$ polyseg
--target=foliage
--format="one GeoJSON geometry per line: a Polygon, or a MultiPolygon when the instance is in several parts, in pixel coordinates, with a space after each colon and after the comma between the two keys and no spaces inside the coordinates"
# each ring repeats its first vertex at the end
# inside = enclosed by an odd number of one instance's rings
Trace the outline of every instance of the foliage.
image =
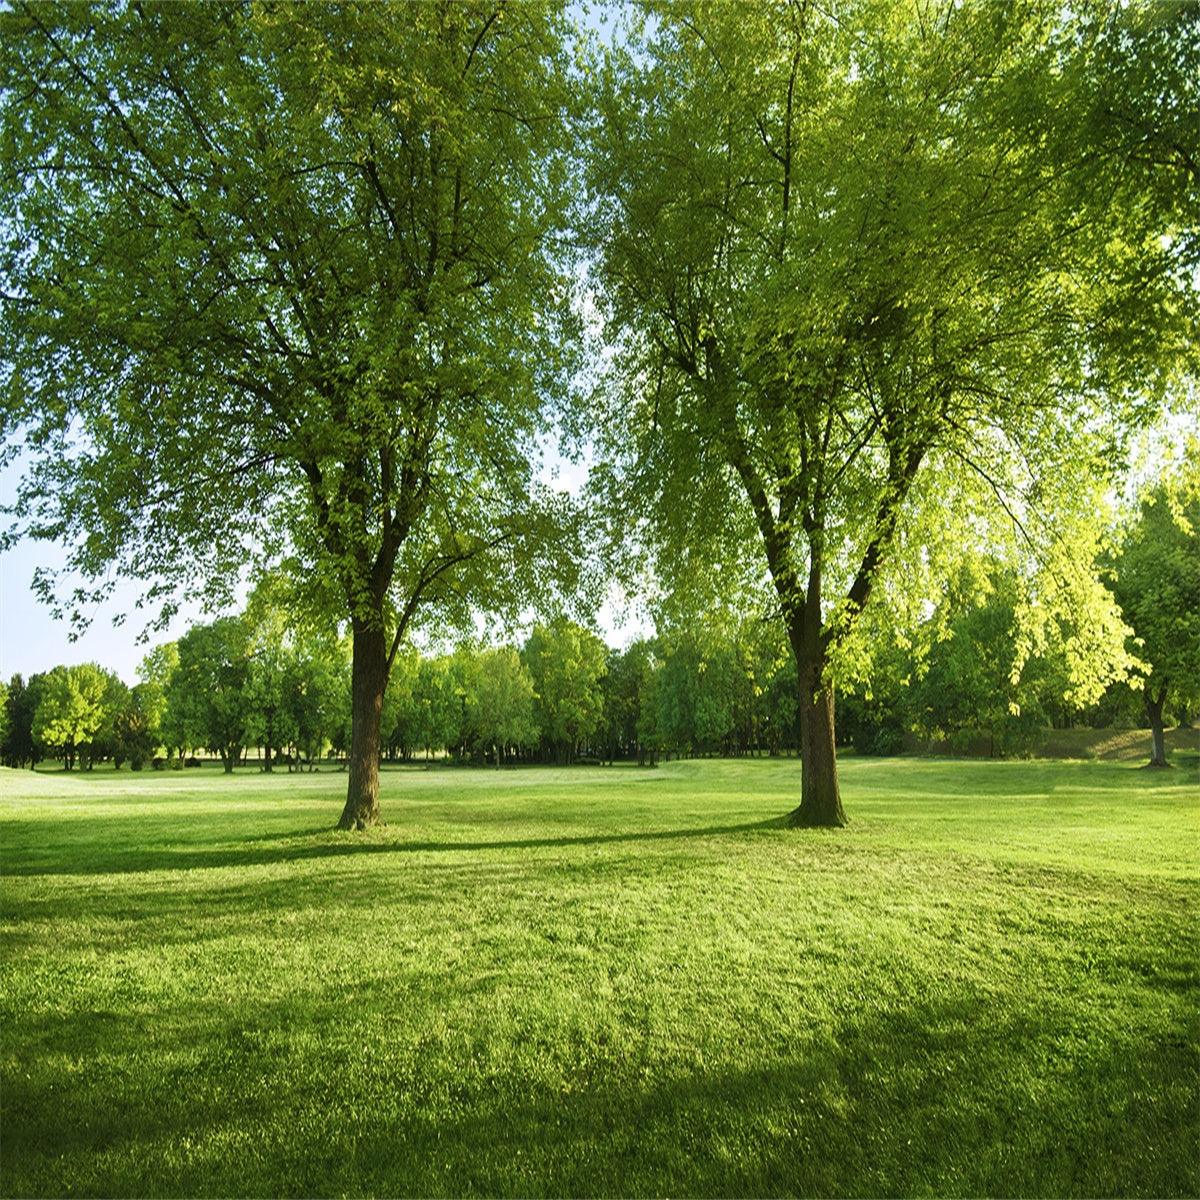
{"type": "Polygon", "coordinates": [[[139,683],[128,690],[125,701],[114,716],[114,763],[118,766],[127,760],[133,770],[141,770],[153,755],[159,743],[160,732],[159,723],[165,700],[157,684],[151,683],[139,683]]]}
{"type": "Polygon", "coordinates": [[[1192,440],[1180,461],[1146,489],[1126,526],[1115,559],[1110,584],[1123,613],[1136,637],[1136,653],[1145,663],[1140,679],[1151,724],[1161,739],[1163,708],[1169,696],[1182,711],[1191,711],[1200,700],[1200,443],[1192,440]]]}
{"type": "Polygon", "coordinates": [[[497,767],[511,749],[526,749],[536,744],[540,733],[535,713],[535,686],[529,671],[518,652],[512,646],[483,650],[478,656],[474,674],[475,689],[468,707],[468,727],[481,753],[494,755],[497,767]]]}
{"type": "MultiPolygon", "coordinates": [[[[1195,220],[1195,164],[1165,126],[1139,122],[1136,140],[1108,131],[1158,111],[1194,112],[1197,72],[1152,69],[1158,60],[1195,61],[1196,23],[1188,6],[910,6],[851,0],[839,6],[652,4],[606,61],[590,154],[596,291],[615,350],[611,386],[597,426],[623,493],[611,506],[652,527],[660,570],[685,587],[716,558],[734,579],[769,577],[797,664],[804,735],[813,757],[798,818],[832,824],[842,820],[822,704],[869,598],[907,531],[980,479],[1040,547],[1035,518],[1115,464],[1129,432],[1151,416],[1197,345],[1195,286],[1180,222],[1195,220]],[[1110,72],[1118,52],[1132,64],[1110,72]]],[[[1090,639],[1084,623],[1076,672],[1086,690],[1111,638],[1090,639]]]]}
{"type": "Polygon", "coordinates": [[[382,730],[383,744],[388,757],[408,759],[419,744],[422,731],[419,724],[421,713],[415,690],[421,657],[413,650],[407,647],[394,660],[383,702],[382,730]]]}
{"type": "Polygon", "coordinates": [[[334,739],[348,684],[348,665],[346,647],[335,638],[314,634],[300,634],[293,647],[286,679],[286,708],[295,747],[299,756],[311,763],[323,754],[327,745],[334,739]]]}
{"type": "Polygon", "coordinates": [[[536,697],[535,718],[543,736],[553,749],[557,761],[571,761],[580,744],[600,731],[604,712],[604,678],[607,667],[607,652],[603,642],[592,632],[575,623],[560,617],[549,624],[535,626],[524,648],[523,657],[531,675],[536,697]]]}
{"type": "Polygon", "coordinates": [[[46,675],[33,720],[32,733],[34,741],[44,748],[60,755],[68,769],[72,768],[80,752],[86,753],[101,736],[115,714],[117,685],[121,682],[94,662],[75,666],[57,666],[46,675]]]}
{"type": "Polygon", "coordinates": [[[531,0],[518,6],[414,5],[400,21],[388,6],[108,6],[18,2],[0,14],[3,150],[0,346],[3,436],[11,448],[24,439],[24,468],[10,531],[69,543],[69,567],[87,581],[67,599],[46,574],[39,583],[76,621],[117,577],[149,580],[145,599],[169,617],[181,589],[226,604],[244,567],[286,564],[299,606],[353,623],[363,669],[355,736],[360,740],[346,813],[353,824],[373,821],[375,718],[392,658],[414,622],[468,622],[475,607],[515,612],[572,570],[574,555],[540,553],[572,520],[566,499],[535,482],[546,405],[563,395],[574,343],[570,277],[560,240],[568,203],[566,116],[571,98],[561,5],[531,0]]]}
{"type": "Polygon", "coordinates": [[[5,733],[3,743],[0,747],[0,758],[7,767],[34,766],[43,755],[33,736],[34,719],[46,678],[44,674],[32,674],[26,682],[20,674],[15,674],[8,683],[4,704],[5,712],[5,733]]]}
{"type": "Polygon", "coordinates": [[[247,686],[247,700],[251,711],[246,733],[250,739],[264,748],[263,770],[272,771],[272,754],[295,742],[297,731],[289,703],[294,656],[290,627],[293,622],[271,593],[268,579],[252,593],[245,613],[251,662],[247,686]]]}
{"type": "Polygon", "coordinates": [[[252,668],[252,647],[247,623],[240,617],[223,617],[209,624],[194,625],[178,642],[178,664],[171,676],[167,697],[167,724],[180,730],[187,746],[202,746],[218,753],[227,772],[232,771],[249,741],[254,718],[254,695],[251,690],[252,668]]]}
{"type": "Polygon", "coordinates": [[[652,667],[653,651],[650,643],[644,640],[636,640],[624,652],[608,649],[605,670],[601,680],[603,699],[603,729],[610,760],[620,757],[642,757],[641,739],[639,733],[639,715],[641,695],[646,685],[646,678],[652,667]]]}
{"type": "Polygon", "coordinates": [[[422,659],[418,668],[414,691],[418,712],[416,720],[420,732],[419,744],[429,754],[434,749],[457,747],[462,739],[463,704],[453,660],[449,655],[422,659]]]}

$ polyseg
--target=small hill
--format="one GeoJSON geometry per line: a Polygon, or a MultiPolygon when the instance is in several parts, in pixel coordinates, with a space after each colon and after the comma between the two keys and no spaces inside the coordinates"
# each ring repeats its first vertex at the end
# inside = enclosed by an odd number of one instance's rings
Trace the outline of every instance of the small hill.
{"type": "MultiPolygon", "coordinates": [[[[1092,729],[1078,728],[1067,730],[1047,730],[1034,753],[1036,757],[1063,759],[1096,759],[1106,761],[1136,761],[1150,758],[1150,731],[1146,729],[1092,729]]],[[[1181,728],[1166,731],[1165,739],[1168,758],[1172,760],[1194,760],[1200,752],[1200,728],[1181,728]]]]}

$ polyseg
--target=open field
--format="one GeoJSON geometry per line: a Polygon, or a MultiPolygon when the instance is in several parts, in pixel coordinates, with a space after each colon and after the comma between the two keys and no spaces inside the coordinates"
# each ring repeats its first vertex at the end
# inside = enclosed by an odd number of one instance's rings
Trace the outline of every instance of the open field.
{"type": "Polygon", "coordinates": [[[330,831],[342,805],[343,774],[100,773],[90,776],[0,774],[3,947],[0,1189],[6,1194],[632,1194],[1197,1194],[1200,1189],[1200,786],[1194,768],[1155,773],[1120,764],[846,760],[842,778],[850,829],[798,832],[777,826],[799,788],[796,761],[679,762],[660,768],[385,771],[383,828],[361,836],[330,831]]]}

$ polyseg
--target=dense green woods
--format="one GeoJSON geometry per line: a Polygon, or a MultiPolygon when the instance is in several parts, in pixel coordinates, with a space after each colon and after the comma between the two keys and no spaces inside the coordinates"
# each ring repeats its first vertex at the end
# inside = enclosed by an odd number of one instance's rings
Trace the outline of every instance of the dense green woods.
{"type": "Polygon", "coordinates": [[[128,691],[97,667],[68,668],[9,687],[10,760],[43,752],[144,762],[157,749],[211,748],[232,769],[250,746],[297,760],[337,747],[348,765],[344,828],[377,821],[380,757],[427,748],[487,759],[798,748],[805,766],[794,824],[842,825],[836,745],[985,731],[1001,751],[1019,749],[1038,726],[1090,712],[1138,671],[1152,727],[1195,704],[1195,533],[1188,466],[1145,511],[1145,532],[1111,548],[1104,506],[1124,487],[1137,438],[1195,406],[1200,194],[1192,122],[1200,100],[1200,21],[1194,4],[911,4],[890,0],[622,6],[607,46],[556,2],[377,5],[101,5],[19,0],[0,12],[0,436],[21,470],[5,533],[66,543],[69,571],[37,579],[43,596],[78,623],[119,577],[143,580],[149,613],[167,621],[185,595],[226,611],[247,578],[279,589],[274,602],[191,630],[128,691]],[[586,614],[613,581],[661,600],[660,637],[618,655],[557,613],[586,614]],[[525,644],[439,653],[480,623],[506,630],[533,611],[544,618],[525,644]],[[555,488],[544,455],[554,438],[593,467],[581,494],[555,488]]]}

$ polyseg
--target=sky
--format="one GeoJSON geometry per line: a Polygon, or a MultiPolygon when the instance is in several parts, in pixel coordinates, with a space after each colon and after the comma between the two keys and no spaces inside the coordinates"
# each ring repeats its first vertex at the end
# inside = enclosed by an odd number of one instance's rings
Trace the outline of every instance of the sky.
{"type": "MultiPolygon", "coordinates": [[[[89,628],[73,642],[69,622],[56,619],[30,588],[37,567],[63,568],[67,560],[67,547],[25,539],[0,557],[0,680],[7,680],[16,672],[25,676],[61,665],[73,665],[91,660],[115,672],[127,683],[136,682],[138,664],[151,646],[180,637],[194,622],[213,619],[196,604],[184,604],[174,621],[165,630],[152,633],[148,641],[139,640],[145,625],[144,615],[134,607],[142,586],[133,581],[119,582],[111,600],[94,611],[89,628]],[[114,628],[113,617],[126,617],[124,623],[114,628]]],[[[622,646],[651,630],[645,612],[614,594],[596,616],[600,633],[610,645],[622,646]]],[[[587,476],[587,463],[575,464],[560,457],[550,436],[545,446],[546,464],[544,478],[577,495],[587,476]]],[[[11,503],[20,472],[20,460],[0,472],[0,503],[11,503]]]]}
{"type": "MultiPolygon", "coordinates": [[[[136,681],[136,667],[150,645],[137,643],[140,627],[134,604],[139,593],[137,586],[128,583],[120,584],[111,602],[96,611],[89,629],[72,643],[69,622],[55,620],[49,608],[40,602],[30,587],[37,567],[61,568],[66,564],[67,550],[64,546],[25,539],[0,556],[0,679],[7,680],[16,672],[26,676],[59,665],[95,661],[119,674],[127,683],[136,681]],[[122,627],[113,628],[112,618],[126,613],[128,619],[122,627]]],[[[155,634],[150,644],[180,636],[200,614],[195,605],[185,609],[165,633],[155,634]]],[[[20,474],[16,463],[0,473],[0,503],[10,503],[20,474]]]]}

